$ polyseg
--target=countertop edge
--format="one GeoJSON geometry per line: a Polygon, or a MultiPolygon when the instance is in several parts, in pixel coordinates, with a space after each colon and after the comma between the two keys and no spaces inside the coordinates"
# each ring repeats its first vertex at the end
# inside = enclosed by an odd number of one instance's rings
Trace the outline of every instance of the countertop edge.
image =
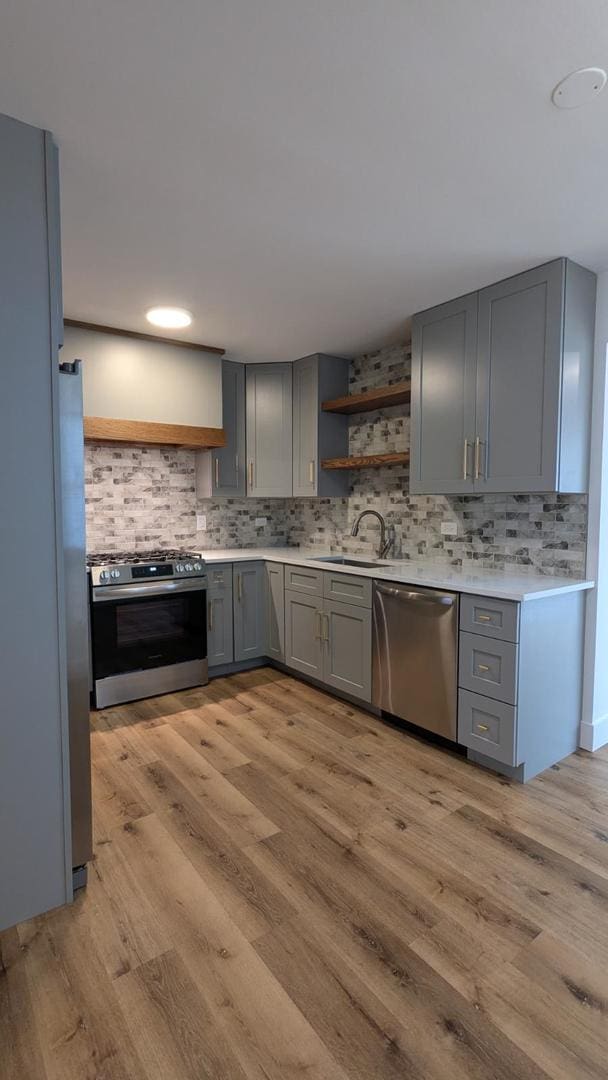
{"type": "Polygon", "coordinates": [[[387,568],[391,566],[402,572],[398,575],[394,573],[384,576],[381,567],[370,568],[336,565],[310,555],[302,555],[297,548],[291,549],[248,549],[241,549],[197,550],[209,566],[215,563],[257,561],[310,566],[315,569],[327,570],[423,587],[443,589],[464,594],[484,596],[523,603],[544,598],[592,589],[595,585],[594,580],[562,579],[558,585],[538,588],[536,579],[530,590],[526,590],[524,580],[517,587],[509,586],[508,577],[503,588],[498,581],[487,580],[477,583],[466,581],[460,583],[449,578],[442,578],[440,572],[436,575],[429,569],[429,580],[421,580],[413,571],[411,577],[407,571],[408,563],[397,560],[386,560],[387,568]]]}

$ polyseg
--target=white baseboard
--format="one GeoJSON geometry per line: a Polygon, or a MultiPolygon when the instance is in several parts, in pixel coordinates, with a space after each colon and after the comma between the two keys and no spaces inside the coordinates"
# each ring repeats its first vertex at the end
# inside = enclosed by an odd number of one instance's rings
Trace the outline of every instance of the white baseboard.
{"type": "Polygon", "coordinates": [[[586,722],[581,722],[580,735],[580,743],[581,747],[589,751],[595,751],[608,743],[608,714],[597,719],[594,723],[586,722]]]}

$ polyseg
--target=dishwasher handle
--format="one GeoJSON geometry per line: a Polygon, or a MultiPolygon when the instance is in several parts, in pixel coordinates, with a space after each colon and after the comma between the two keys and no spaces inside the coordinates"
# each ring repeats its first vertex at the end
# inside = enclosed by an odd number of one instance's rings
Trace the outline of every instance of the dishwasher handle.
{"type": "Polygon", "coordinates": [[[417,591],[397,586],[393,586],[382,582],[375,582],[376,591],[384,595],[396,598],[405,602],[412,603],[422,603],[428,605],[445,607],[450,607],[456,602],[458,594],[452,593],[440,593],[432,590],[424,591],[417,591]]]}

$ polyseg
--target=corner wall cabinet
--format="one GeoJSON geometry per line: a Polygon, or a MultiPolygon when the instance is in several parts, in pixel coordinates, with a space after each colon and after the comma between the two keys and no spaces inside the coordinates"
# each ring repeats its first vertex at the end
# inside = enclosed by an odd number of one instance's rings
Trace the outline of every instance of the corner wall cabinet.
{"type": "Polygon", "coordinates": [[[596,275],[563,257],[414,316],[412,330],[411,465],[410,489],[415,495],[484,492],[585,492],[588,487],[588,473],[596,275]]]}
{"type": "Polygon", "coordinates": [[[249,364],[246,369],[246,434],[247,456],[247,494],[256,497],[283,497],[292,495],[292,363],[287,363],[249,364]]]}
{"type": "Polygon", "coordinates": [[[296,361],[293,366],[293,496],[343,496],[349,493],[349,477],[344,475],[329,475],[321,466],[321,459],[332,457],[345,457],[348,453],[349,436],[347,416],[330,415],[322,410],[321,404],[324,398],[330,396],[347,395],[349,376],[349,361],[343,358],[315,354],[296,361]]]}
{"type": "Polygon", "coordinates": [[[242,497],[246,496],[246,483],[245,460],[246,453],[245,430],[245,365],[238,363],[222,360],[222,410],[225,445],[211,452],[200,452],[196,458],[196,491],[199,498],[206,498],[219,496],[242,497]]]}

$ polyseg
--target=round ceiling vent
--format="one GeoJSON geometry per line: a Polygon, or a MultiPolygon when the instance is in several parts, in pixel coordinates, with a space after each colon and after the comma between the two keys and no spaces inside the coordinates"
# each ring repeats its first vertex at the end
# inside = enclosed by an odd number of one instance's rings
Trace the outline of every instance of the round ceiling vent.
{"type": "Polygon", "coordinates": [[[577,108],[588,103],[602,91],[607,81],[607,74],[602,68],[594,67],[589,67],[575,70],[569,74],[555,86],[550,99],[557,108],[570,109],[577,108]]]}

